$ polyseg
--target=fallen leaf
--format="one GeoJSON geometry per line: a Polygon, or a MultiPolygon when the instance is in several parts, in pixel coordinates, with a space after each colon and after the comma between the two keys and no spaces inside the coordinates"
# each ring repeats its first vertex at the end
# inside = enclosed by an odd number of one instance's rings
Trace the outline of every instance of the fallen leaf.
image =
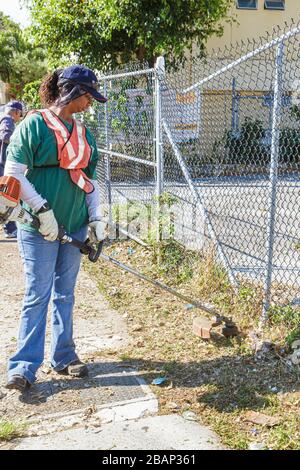
{"type": "Polygon", "coordinates": [[[172,409],[178,409],[180,408],[178,404],[174,402],[170,402],[166,404],[167,408],[172,409]]]}
{"type": "Polygon", "coordinates": [[[182,417],[187,420],[191,421],[195,421],[197,420],[197,416],[196,413],[195,413],[191,411],[186,411],[182,413],[182,417]]]}
{"type": "Polygon", "coordinates": [[[244,420],[252,423],[261,425],[271,427],[278,425],[280,422],[280,418],[278,418],[253,411],[247,411],[245,415],[244,420]]]}

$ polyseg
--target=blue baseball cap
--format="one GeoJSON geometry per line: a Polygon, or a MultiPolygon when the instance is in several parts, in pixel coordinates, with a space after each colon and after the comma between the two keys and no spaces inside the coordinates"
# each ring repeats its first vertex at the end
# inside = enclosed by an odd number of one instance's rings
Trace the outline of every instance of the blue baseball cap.
{"type": "Polygon", "coordinates": [[[91,95],[95,100],[103,103],[107,101],[105,97],[99,93],[99,84],[96,76],[93,71],[86,67],[82,65],[72,65],[62,70],[59,75],[58,85],[62,85],[68,81],[74,82],[79,85],[91,95]]]}
{"type": "Polygon", "coordinates": [[[5,105],[5,107],[21,111],[22,115],[23,113],[23,106],[21,102],[14,100],[10,101],[5,105]]]}

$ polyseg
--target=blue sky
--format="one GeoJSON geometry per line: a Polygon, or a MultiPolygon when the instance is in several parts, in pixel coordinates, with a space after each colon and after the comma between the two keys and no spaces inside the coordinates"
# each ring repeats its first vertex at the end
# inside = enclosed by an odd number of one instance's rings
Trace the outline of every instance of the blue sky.
{"type": "Polygon", "coordinates": [[[19,0],[0,0],[0,11],[1,11],[5,14],[11,17],[12,20],[18,23],[23,27],[25,27],[29,25],[29,15],[27,11],[24,6],[21,8],[19,0]]]}

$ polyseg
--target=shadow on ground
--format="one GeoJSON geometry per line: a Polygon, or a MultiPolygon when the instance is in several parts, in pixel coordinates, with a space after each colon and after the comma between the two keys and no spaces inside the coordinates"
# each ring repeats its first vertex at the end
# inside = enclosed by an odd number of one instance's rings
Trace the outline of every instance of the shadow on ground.
{"type": "Polygon", "coordinates": [[[273,404],[276,393],[296,392],[300,391],[300,385],[294,370],[289,370],[284,367],[280,358],[270,353],[263,356],[252,355],[236,356],[224,356],[218,359],[189,362],[185,363],[174,361],[170,362],[139,360],[129,358],[125,361],[105,363],[96,362],[89,365],[89,377],[84,379],[69,378],[65,376],[34,384],[27,393],[19,397],[21,401],[28,404],[37,405],[51,400],[53,404],[57,401],[56,395],[68,402],[75,395],[79,398],[82,406],[110,403],[136,398],[142,398],[144,392],[138,380],[143,379],[148,386],[154,378],[163,376],[167,379],[161,386],[152,388],[154,392],[159,389],[168,389],[172,383],[172,392],[198,388],[197,401],[210,407],[220,412],[230,412],[241,409],[261,410],[273,404]]]}

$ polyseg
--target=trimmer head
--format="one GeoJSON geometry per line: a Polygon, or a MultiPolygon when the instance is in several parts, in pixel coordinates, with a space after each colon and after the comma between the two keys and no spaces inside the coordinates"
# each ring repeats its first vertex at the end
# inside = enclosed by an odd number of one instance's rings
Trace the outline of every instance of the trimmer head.
{"type": "Polygon", "coordinates": [[[215,327],[219,326],[223,323],[222,333],[226,338],[231,337],[237,336],[239,333],[238,329],[235,323],[230,319],[226,317],[220,316],[216,316],[210,319],[206,317],[202,316],[197,316],[193,321],[193,331],[196,335],[201,337],[203,339],[211,339],[211,330],[215,327]]]}
{"type": "Polygon", "coordinates": [[[222,334],[226,337],[233,337],[238,335],[239,333],[238,329],[236,325],[232,320],[224,319],[224,326],[222,329],[222,334]]]}

